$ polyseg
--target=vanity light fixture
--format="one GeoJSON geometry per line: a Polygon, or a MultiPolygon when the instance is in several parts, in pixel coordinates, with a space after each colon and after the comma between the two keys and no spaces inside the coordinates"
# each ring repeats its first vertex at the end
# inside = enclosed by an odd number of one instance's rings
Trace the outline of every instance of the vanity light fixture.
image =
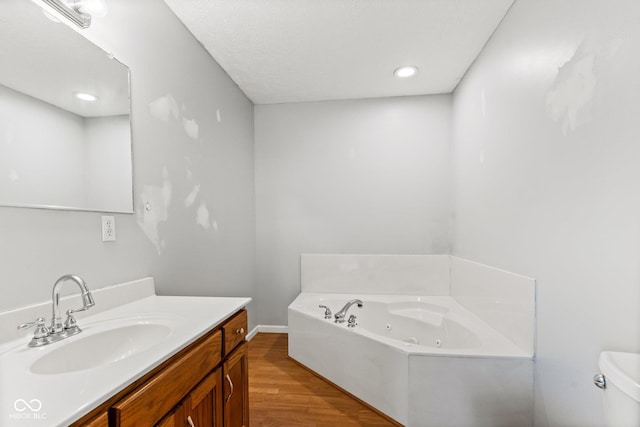
{"type": "Polygon", "coordinates": [[[91,24],[92,16],[101,17],[105,16],[107,11],[105,0],[41,0],[46,4],[81,28],[88,28],[91,24]]]}
{"type": "Polygon", "coordinates": [[[418,72],[418,68],[417,67],[410,65],[406,65],[408,66],[403,66],[398,68],[394,71],[394,75],[399,78],[406,78],[414,76],[418,72]]]}
{"type": "Polygon", "coordinates": [[[95,95],[83,92],[74,92],[74,96],[79,99],[85,101],[93,102],[97,100],[99,98],[95,95]]]}
{"type": "Polygon", "coordinates": [[[66,0],[66,3],[70,5],[74,9],[81,13],[88,14],[94,18],[104,18],[107,14],[107,9],[106,0],[66,0]]]}

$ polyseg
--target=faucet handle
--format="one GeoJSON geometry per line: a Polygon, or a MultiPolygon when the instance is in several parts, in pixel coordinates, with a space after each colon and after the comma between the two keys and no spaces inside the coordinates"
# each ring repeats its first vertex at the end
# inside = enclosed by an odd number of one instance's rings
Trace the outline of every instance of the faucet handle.
{"type": "Polygon", "coordinates": [[[34,321],[21,324],[17,327],[20,330],[27,329],[35,326],[36,327],[34,335],[34,339],[39,339],[47,337],[49,334],[49,329],[45,325],[45,318],[39,317],[34,321]]]}
{"type": "Polygon", "coordinates": [[[347,326],[351,328],[357,326],[356,319],[356,315],[352,314],[351,314],[348,320],[348,322],[347,326]]]}
{"type": "Polygon", "coordinates": [[[64,329],[66,336],[71,336],[80,333],[81,329],[77,325],[76,321],[72,314],[73,313],[79,311],[83,311],[88,308],[83,308],[85,309],[77,310],[70,309],[66,311],[67,317],[64,323],[64,329]]]}
{"type": "Polygon", "coordinates": [[[324,318],[327,319],[331,319],[332,317],[332,313],[330,309],[330,308],[325,305],[321,305],[317,306],[320,308],[324,308],[325,309],[324,318]]]}
{"type": "Polygon", "coordinates": [[[68,309],[66,312],[67,315],[70,316],[74,313],[81,312],[89,310],[92,306],[84,306],[84,307],[76,309],[68,309]]]}

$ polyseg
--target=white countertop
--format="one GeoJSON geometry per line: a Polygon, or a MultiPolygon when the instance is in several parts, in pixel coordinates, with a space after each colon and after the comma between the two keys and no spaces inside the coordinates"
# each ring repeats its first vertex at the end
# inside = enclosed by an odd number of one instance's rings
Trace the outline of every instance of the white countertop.
{"type": "Polygon", "coordinates": [[[23,426],[50,426],[67,425],[75,421],[203,335],[249,303],[249,298],[186,297],[153,295],[91,315],[78,319],[78,325],[83,329],[82,333],[59,342],[36,348],[27,347],[30,337],[22,337],[0,344],[0,426],[14,427],[23,426]],[[30,369],[34,362],[46,354],[75,341],[105,330],[105,325],[123,324],[155,318],[171,324],[172,332],[149,348],[117,361],[74,372],[51,374],[36,374],[30,369]]]}

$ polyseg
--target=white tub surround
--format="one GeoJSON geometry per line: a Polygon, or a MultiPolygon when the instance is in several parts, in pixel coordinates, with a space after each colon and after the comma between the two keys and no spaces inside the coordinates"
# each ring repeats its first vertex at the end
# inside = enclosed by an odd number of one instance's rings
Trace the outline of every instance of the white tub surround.
{"type": "Polygon", "coordinates": [[[434,296],[450,296],[484,322],[499,332],[532,357],[535,353],[535,280],[524,276],[461,258],[447,255],[363,255],[341,254],[301,254],[301,293],[360,294],[434,296]]]}
{"type": "Polygon", "coordinates": [[[449,295],[449,275],[450,259],[449,255],[401,255],[301,254],[301,292],[352,293],[375,294],[420,295],[449,295]]]}
{"type": "MultiPolygon", "coordinates": [[[[0,408],[5,408],[1,414],[0,425],[42,426],[43,422],[49,426],[67,425],[87,414],[98,405],[153,369],[249,303],[251,298],[235,298],[156,296],[152,278],[94,291],[96,306],[78,318],[78,324],[84,332],[59,342],[36,348],[27,347],[32,331],[22,332],[17,337],[13,329],[20,323],[33,320],[39,316],[50,318],[51,303],[44,303],[0,314],[0,340],[0,408]],[[125,355],[118,362],[106,361],[95,368],[88,363],[86,369],[77,369],[72,359],[67,369],[63,366],[57,370],[71,372],[46,373],[57,366],[43,364],[43,357],[79,340],[85,339],[103,332],[114,326],[141,325],[149,322],[170,328],[170,334],[165,334],[151,347],[125,355]],[[18,400],[35,403],[30,408],[14,407],[18,400]]],[[[72,306],[77,305],[78,296],[70,296],[66,302],[72,306]]],[[[78,357],[76,365],[89,362],[78,357]]]]}
{"type": "Polygon", "coordinates": [[[485,322],[517,345],[529,354],[534,354],[535,332],[535,280],[533,279],[478,263],[451,256],[450,281],[451,296],[485,322]]]}
{"type": "Polygon", "coordinates": [[[293,358],[402,424],[410,426],[465,427],[487,426],[492,427],[530,426],[533,419],[533,387],[535,282],[530,279],[457,258],[445,256],[302,255],[302,293],[289,307],[289,355],[293,358]],[[317,305],[328,305],[334,313],[354,297],[363,300],[363,307],[352,306],[348,313],[356,315],[358,325],[354,328],[324,318],[324,310],[317,305]],[[378,293],[368,291],[367,282],[378,293]]]}

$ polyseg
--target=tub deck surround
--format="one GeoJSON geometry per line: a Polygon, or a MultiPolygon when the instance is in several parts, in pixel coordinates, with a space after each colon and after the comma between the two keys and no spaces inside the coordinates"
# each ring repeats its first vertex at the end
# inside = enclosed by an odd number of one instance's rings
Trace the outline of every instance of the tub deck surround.
{"type": "MultiPolygon", "coordinates": [[[[0,425],[43,426],[67,425],[79,419],[101,403],[141,377],[227,319],[250,302],[251,298],[233,298],[158,296],[154,294],[152,278],[130,284],[93,291],[96,302],[96,311],[84,313],[78,324],[83,329],[82,333],[59,342],[38,348],[27,348],[29,337],[23,336],[4,341],[0,346],[0,417],[0,425]],[[112,322],[142,324],[149,321],[171,325],[171,332],[149,347],[120,360],[80,370],[53,374],[36,372],[43,368],[35,362],[66,345],[101,332],[112,322]],[[16,409],[14,403],[20,400],[33,403],[32,409],[20,407],[16,409]],[[111,308],[99,311],[102,302],[111,308]]],[[[50,317],[49,311],[42,311],[48,304],[38,305],[0,314],[0,324],[17,321],[32,320],[33,315],[50,317]]],[[[78,364],[87,362],[78,358],[78,364]]],[[[56,366],[45,367],[44,372],[56,366]]]]}
{"type": "Polygon", "coordinates": [[[289,307],[289,356],[404,425],[419,427],[498,427],[531,426],[533,421],[533,382],[535,303],[535,280],[451,256],[303,255],[301,262],[302,292],[289,307]],[[327,305],[335,312],[354,297],[363,300],[363,308],[351,307],[348,314],[356,314],[358,325],[354,328],[324,318],[324,310],[317,305],[327,305]]]}
{"type": "MultiPolygon", "coordinates": [[[[393,295],[329,294],[323,293],[302,293],[289,305],[289,315],[294,311],[315,320],[320,318],[328,327],[346,331],[381,342],[401,352],[414,355],[503,358],[519,358],[529,360],[533,355],[523,350],[460,304],[453,297],[443,296],[428,297],[393,295]],[[352,306],[347,314],[356,315],[358,326],[350,329],[346,323],[336,324],[333,319],[324,319],[324,311],[318,305],[327,305],[334,313],[348,301],[359,297],[363,302],[363,308],[352,306]]],[[[290,319],[289,325],[291,337],[292,323],[290,319]]]]}

